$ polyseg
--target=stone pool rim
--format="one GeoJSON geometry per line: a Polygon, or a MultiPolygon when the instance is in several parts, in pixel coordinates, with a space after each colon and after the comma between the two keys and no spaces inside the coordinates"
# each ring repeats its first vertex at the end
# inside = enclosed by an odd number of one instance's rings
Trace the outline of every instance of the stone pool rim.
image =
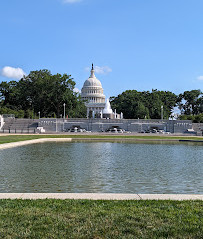
{"type": "Polygon", "coordinates": [[[199,144],[203,143],[203,141],[195,140],[191,140],[171,139],[154,139],[134,138],[110,138],[73,138],[69,137],[71,138],[42,138],[36,139],[22,140],[22,141],[6,143],[0,144],[0,150],[5,149],[13,148],[27,145],[39,143],[54,142],[75,142],[79,141],[100,142],[106,142],[110,141],[119,142],[163,142],[167,143],[168,142],[172,142],[176,143],[181,142],[187,143],[188,142],[201,143],[199,144]]]}
{"type": "Polygon", "coordinates": [[[199,200],[203,201],[203,194],[199,195],[200,194],[127,194],[105,193],[0,193],[0,200],[10,199],[15,200],[15,199],[28,200],[33,200],[42,199],[40,200],[49,199],[70,200],[116,200],[114,201],[121,200],[167,200],[176,201],[195,200],[199,200]]]}

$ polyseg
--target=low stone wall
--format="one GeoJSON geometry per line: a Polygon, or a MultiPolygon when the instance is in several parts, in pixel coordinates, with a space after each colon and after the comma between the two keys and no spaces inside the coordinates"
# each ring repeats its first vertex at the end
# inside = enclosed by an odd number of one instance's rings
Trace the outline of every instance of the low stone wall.
{"type": "Polygon", "coordinates": [[[61,132],[76,127],[84,129],[87,131],[96,132],[104,132],[108,129],[114,127],[118,127],[127,131],[136,132],[143,132],[150,129],[154,128],[168,132],[173,133],[186,133],[188,129],[192,129],[192,121],[188,120],[161,120],[157,119],[151,120],[129,119],[65,119],[67,120],[59,119],[47,119],[43,119],[39,122],[39,126],[44,128],[48,132],[61,132]]]}

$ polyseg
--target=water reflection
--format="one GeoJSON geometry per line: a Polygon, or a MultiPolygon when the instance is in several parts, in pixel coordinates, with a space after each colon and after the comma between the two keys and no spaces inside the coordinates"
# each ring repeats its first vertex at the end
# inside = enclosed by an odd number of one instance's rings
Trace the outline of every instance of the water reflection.
{"type": "Polygon", "coordinates": [[[203,166],[202,161],[203,149],[202,145],[194,144],[171,144],[131,143],[127,142],[123,143],[103,142],[74,142],[72,143],[48,143],[31,145],[10,149],[0,151],[0,192],[70,192],[123,193],[203,193],[203,183],[202,176],[203,166]]]}

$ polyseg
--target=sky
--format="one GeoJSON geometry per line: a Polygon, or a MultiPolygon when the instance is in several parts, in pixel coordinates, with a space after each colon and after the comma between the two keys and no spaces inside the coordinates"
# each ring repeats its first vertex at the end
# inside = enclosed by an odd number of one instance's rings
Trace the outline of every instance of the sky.
{"type": "Polygon", "coordinates": [[[23,75],[35,70],[46,69],[50,70],[52,74],[69,74],[75,79],[77,89],[81,89],[84,82],[90,75],[91,64],[94,63],[97,78],[101,81],[106,97],[116,96],[126,90],[150,91],[154,89],[169,91],[179,94],[187,90],[198,89],[203,89],[203,0],[89,0],[7,0],[0,3],[0,81],[19,80],[23,75]]]}

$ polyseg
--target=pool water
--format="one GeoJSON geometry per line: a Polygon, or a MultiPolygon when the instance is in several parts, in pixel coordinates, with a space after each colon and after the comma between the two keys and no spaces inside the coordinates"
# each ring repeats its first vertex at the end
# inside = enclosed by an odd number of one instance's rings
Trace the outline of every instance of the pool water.
{"type": "Polygon", "coordinates": [[[0,192],[21,193],[30,192],[53,193],[58,192],[81,193],[168,193],[203,194],[203,149],[202,144],[198,144],[142,143],[108,142],[58,142],[56,143],[46,143],[29,145],[10,149],[0,150],[0,192]]]}

